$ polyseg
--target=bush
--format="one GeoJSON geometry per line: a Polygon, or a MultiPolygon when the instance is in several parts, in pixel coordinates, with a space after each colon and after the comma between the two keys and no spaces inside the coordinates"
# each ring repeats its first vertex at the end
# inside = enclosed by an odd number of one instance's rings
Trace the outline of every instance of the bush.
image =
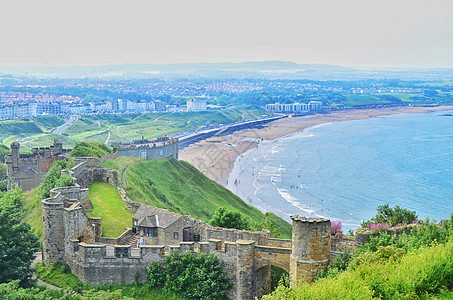
{"type": "Polygon", "coordinates": [[[221,270],[221,266],[217,257],[213,254],[202,254],[195,255],[189,252],[181,253],[173,252],[166,258],[164,263],[154,262],[148,268],[148,285],[150,289],[159,288],[174,292],[188,299],[221,299],[225,296],[225,292],[230,286],[227,275],[221,270]]]}
{"type": "Polygon", "coordinates": [[[49,170],[45,176],[42,182],[38,188],[40,199],[47,199],[50,195],[50,190],[56,187],[69,186],[73,185],[72,179],[67,175],[61,175],[61,170],[69,168],[72,163],[67,160],[61,160],[53,163],[49,170]]]}
{"type": "Polygon", "coordinates": [[[224,207],[220,207],[214,214],[212,218],[209,222],[210,225],[218,227],[229,228],[233,228],[241,230],[249,230],[250,228],[248,221],[244,218],[242,214],[238,212],[231,211],[224,207]]]}
{"type": "Polygon", "coordinates": [[[368,224],[372,223],[377,224],[387,224],[391,227],[397,226],[403,224],[409,224],[417,220],[418,217],[415,211],[411,211],[401,207],[397,204],[394,208],[390,208],[389,204],[384,204],[386,205],[378,206],[377,210],[377,214],[373,217],[372,217],[370,221],[362,223],[362,227],[368,227],[368,224]]]}
{"type": "Polygon", "coordinates": [[[73,148],[71,152],[71,157],[93,157],[100,158],[108,154],[112,153],[112,149],[111,149],[107,146],[101,143],[97,142],[81,142],[76,144],[73,148]]]}
{"type": "Polygon", "coordinates": [[[331,235],[334,237],[339,237],[343,236],[342,224],[339,220],[339,222],[332,222],[331,225],[331,235]]]}

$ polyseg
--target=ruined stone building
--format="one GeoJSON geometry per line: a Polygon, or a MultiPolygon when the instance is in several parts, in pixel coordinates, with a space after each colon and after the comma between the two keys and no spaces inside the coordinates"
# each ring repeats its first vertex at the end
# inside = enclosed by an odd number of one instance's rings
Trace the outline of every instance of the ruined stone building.
{"type": "Polygon", "coordinates": [[[39,186],[43,178],[50,168],[54,161],[66,159],[70,154],[71,149],[63,149],[62,143],[54,139],[54,143],[50,147],[40,148],[31,148],[31,154],[20,154],[20,144],[14,141],[11,145],[11,155],[5,155],[5,162],[7,166],[7,189],[9,190],[17,186],[21,186],[23,191],[27,191],[39,186]]]}
{"type": "Polygon", "coordinates": [[[319,269],[326,267],[339,252],[345,245],[354,246],[354,240],[345,240],[341,241],[331,238],[331,225],[328,219],[316,219],[293,216],[293,235],[291,240],[270,238],[270,232],[266,230],[258,232],[213,227],[203,221],[137,202],[131,201],[117,183],[117,171],[101,167],[99,160],[92,158],[75,158],[75,167],[61,172],[71,175],[76,186],[58,188],[52,189],[50,198],[42,200],[43,222],[43,259],[46,264],[62,261],[68,264],[75,275],[84,282],[93,285],[134,283],[136,273],[142,281],[146,279],[146,268],[151,262],[162,261],[171,251],[216,254],[222,265],[222,269],[228,274],[232,287],[227,290],[227,299],[253,299],[262,297],[270,291],[270,266],[274,265],[286,270],[290,276],[291,285],[300,281],[312,282],[314,273],[319,269]],[[94,180],[101,180],[117,187],[127,209],[135,213],[131,220],[132,228],[128,228],[117,238],[102,237],[102,218],[88,218],[85,213],[93,208],[88,196],[88,187],[94,180]],[[139,239],[145,242],[138,245],[139,239]]]}
{"type": "Polygon", "coordinates": [[[178,160],[179,154],[179,142],[178,138],[170,138],[166,136],[149,140],[143,138],[139,140],[135,140],[129,143],[115,142],[110,143],[113,147],[117,147],[118,156],[126,156],[139,157],[149,159],[167,158],[172,157],[178,160]]]}

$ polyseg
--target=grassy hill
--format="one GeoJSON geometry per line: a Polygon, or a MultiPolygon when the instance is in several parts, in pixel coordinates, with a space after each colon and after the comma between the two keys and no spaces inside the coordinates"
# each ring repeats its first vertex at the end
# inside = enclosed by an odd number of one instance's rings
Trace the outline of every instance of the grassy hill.
{"type": "Polygon", "coordinates": [[[60,140],[68,149],[81,141],[107,143],[113,141],[129,141],[143,137],[150,138],[167,134],[168,135],[176,134],[197,129],[206,124],[215,122],[221,124],[231,123],[255,118],[268,112],[256,108],[245,106],[236,106],[220,110],[200,112],[172,112],[116,115],[112,114],[88,115],[81,116],[61,134],[52,133],[53,129],[63,124],[67,120],[58,116],[42,116],[17,120],[0,121],[0,139],[3,144],[8,145],[15,140],[21,138],[22,151],[26,151],[33,147],[39,147],[48,146],[56,139],[60,140]]]}
{"type": "MultiPolygon", "coordinates": [[[[127,167],[126,177],[127,185],[124,190],[132,200],[171,210],[183,214],[187,214],[204,221],[209,221],[216,209],[223,206],[229,209],[238,211],[245,215],[251,223],[262,223],[265,217],[259,210],[247,204],[229,190],[208,178],[189,163],[173,159],[143,160],[136,158],[120,157],[114,160],[104,162],[102,166],[118,170],[121,182],[121,175],[127,167]]],[[[268,214],[270,218],[279,229],[281,236],[285,238],[291,238],[291,225],[273,214],[268,214]]]]}
{"type": "Polygon", "coordinates": [[[177,112],[157,113],[135,114],[111,115],[92,115],[82,116],[73,124],[64,131],[64,135],[70,136],[74,139],[80,141],[104,142],[108,141],[129,141],[143,137],[150,138],[166,134],[171,135],[197,129],[204,124],[215,122],[220,124],[231,123],[255,118],[266,112],[255,108],[240,106],[220,110],[200,112],[177,112]]]}

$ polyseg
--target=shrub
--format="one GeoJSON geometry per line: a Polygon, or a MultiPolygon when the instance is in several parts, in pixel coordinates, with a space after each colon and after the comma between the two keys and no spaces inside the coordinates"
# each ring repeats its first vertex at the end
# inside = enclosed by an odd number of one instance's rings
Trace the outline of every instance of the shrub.
{"type": "Polygon", "coordinates": [[[50,190],[56,187],[73,185],[72,179],[66,175],[60,180],[61,174],[61,170],[71,167],[71,163],[67,160],[61,160],[53,163],[46,175],[38,188],[40,197],[40,199],[47,199],[50,195],[50,190]]]}
{"type": "Polygon", "coordinates": [[[367,228],[369,223],[380,224],[387,224],[391,227],[398,226],[398,224],[409,224],[417,220],[418,217],[415,211],[411,211],[401,207],[397,205],[393,208],[390,207],[389,204],[384,204],[386,205],[378,206],[377,210],[377,214],[373,217],[372,217],[370,221],[362,223],[362,227],[367,228]]]}
{"type": "Polygon", "coordinates": [[[342,224],[339,220],[338,222],[332,222],[331,225],[331,235],[334,237],[339,237],[343,236],[342,224]]]}
{"type": "Polygon", "coordinates": [[[225,296],[225,292],[230,286],[227,275],[221,270],[221,266],[217,257],[213,254],[202,254],[195,255],[190,252],[186,252],[182,254],[173,251],[168,257],[166,257],[164,263],[154,262],[148,268],[148,285],[150,289],[159,288],[174,292],[188,299],[220,299],[225,296]]]}
{"type": "Polygon", "coordinates": [[[248,221],[244,218],[242,214],[236,211],[231,211],[224,207],[220,207],[214,214],[212,218],[209,222],[210,225],[218,227],[229,228],[233,228],[243,230],[249,230],[250,228],[248,221]]]}

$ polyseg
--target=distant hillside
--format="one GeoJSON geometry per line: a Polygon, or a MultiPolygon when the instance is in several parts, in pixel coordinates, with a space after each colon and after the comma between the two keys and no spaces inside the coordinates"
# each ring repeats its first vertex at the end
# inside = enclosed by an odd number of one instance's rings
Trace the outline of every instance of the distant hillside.
{"type": "MultiPolygon", "coordinates": [[[[174,159],[144,160],[134,158],[120,157],[114,160],[104,162],[102,166],[119,170],[119,178],[121,182],[121,175],[127,167],[125,179],[127,183],[125,190],[131,200],[148,204],[178,212],[183,214],[187,214],[204,221],[209,221],[217,208],[224,206],[231,210],[237,210],[246,216],[251,223],[263,223],[264,215],[257,209],[247,204],[229,190],[208,178],[194,167],[185,161],[178,161],[174,159]]],[[[282,237],[291,239],[291,225],[273,214],[267,215],[279,229],[282,237]]]]}
{"type": "Polygon", "coordinates": [[[27,138],[27,140],[44,136],[50,134],[51,130],[65,123],[65,119],[61,117],[57,116],[38,116],[40,117],[26,118],[18,120],[0,121],[0,138],[3,144],[9,145],[14,139],[21,138],[27,138]]]}

